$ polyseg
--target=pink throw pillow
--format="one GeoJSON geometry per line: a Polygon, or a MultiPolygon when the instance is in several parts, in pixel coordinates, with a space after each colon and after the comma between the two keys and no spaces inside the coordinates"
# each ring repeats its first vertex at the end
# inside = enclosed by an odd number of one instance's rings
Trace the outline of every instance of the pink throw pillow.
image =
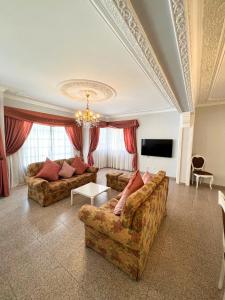
{"type": "Polygon", "coordinates": [[[63,177],[64,178],[68,178],[72,177],[73,173],[74,175],[75,170],[76,169],[71,166],[65,161],[64,160],[61,170],[59,172],[59,176],[63,177]]]}
{"type": "Polygon", "coordinates": [[[59,175],[58,174],[60,170],[60,165],[55,162],[50,160],[47,158],[43,165],[41,169],[35,177],[41,178],[45,179],[49,181],[55,181],[59,179],[59,175]]]}
{"type": "Polygon", "coordinates": [[[80,175],[84,173],[88,167],[89,166],[85,163],[83,161],[80,157],[76,156],[71,164],[72,167],[75,168],[75,174],[80,175]]]}
{"type": "Polygon", "coordinates": [[[142,177],[142,179],[144,183],[145,184],[146,184],[152,180],[152,176],[147,170],[142,177]]]}
{"type": "Polygon", "coordinates": [[[127,185],[122,193],[121,197],[114,209],[114,214],[117,215],[121,215],[121,213],[124,207],[126,200],[129,196],[140,188],[144,185],[141,175],[139,171],[136,171],[130,179],[127,185]]]}

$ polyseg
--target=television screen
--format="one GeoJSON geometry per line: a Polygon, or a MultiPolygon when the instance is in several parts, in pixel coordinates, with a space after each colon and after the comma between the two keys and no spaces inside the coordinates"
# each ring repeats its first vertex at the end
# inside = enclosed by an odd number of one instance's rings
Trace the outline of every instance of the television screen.
{"type": "Polygon", "coordinates": [[[172,152],[173,140],[169,139],[142,139],[142,143],[141,152],[142,155],[150,156],[167,157],[172,157],[172,152]]]}

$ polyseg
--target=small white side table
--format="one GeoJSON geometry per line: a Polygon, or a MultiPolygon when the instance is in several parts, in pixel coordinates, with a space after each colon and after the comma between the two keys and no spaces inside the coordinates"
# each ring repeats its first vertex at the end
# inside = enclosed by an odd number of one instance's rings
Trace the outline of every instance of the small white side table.
{"type": "Polygon", "coordinates": [[[79,194],[87,197],[91,199],[91,205],[94,205],[94,201],[95,197],[104,192],[108,192],[108,198],[112,197],[111,196],[111,188],[106,186],[100,185],[92,182],[75,189],[72,189],[71,192],[71,207],[73,204],[73,197],[75,194],[79,194]]]}

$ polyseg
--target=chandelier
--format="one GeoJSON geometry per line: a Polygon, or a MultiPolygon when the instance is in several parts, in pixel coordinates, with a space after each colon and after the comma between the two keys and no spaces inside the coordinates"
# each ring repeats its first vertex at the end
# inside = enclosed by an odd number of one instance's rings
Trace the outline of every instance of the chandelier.
{"type": "Polygon", "coordinates": [[[97,126],[97,125],[99,121],[100,115],[98,114],[96,114],[89,109],[89,100],[90,94],[88,93],[86,93],[86,100],[87,102],[86,109],[82,111],[77,111],[75,114],[75,119],[78,126],[89,127],[93,127],[97,126]]]}

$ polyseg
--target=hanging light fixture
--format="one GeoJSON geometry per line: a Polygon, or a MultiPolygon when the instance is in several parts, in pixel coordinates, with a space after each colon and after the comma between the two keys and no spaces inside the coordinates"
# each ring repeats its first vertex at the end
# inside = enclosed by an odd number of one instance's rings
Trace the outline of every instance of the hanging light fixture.
{"type": "Polygon", "coordinates": [[[99,121],[100,115],[98,114],[96,114],[89,109],[89,100],[90,94],[88,93],[86,93],[86,100],[87,102],[86,109],[82,111],[77,111],[75,114],[75,119],[78,126],[89,127],[93,127],[97,126],[97,125],[99,121]]]}

